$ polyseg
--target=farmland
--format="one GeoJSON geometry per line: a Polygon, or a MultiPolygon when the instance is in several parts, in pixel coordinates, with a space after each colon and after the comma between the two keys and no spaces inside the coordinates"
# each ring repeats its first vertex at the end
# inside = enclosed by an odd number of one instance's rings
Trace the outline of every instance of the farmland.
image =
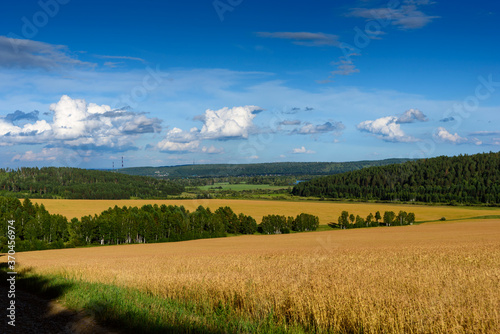
{"type": "Polygon", "coordinates": [[[303,212],[317,215],[323,225],[336,221],[342,210],[346,210],[350,213],[358,214],[365,217],[370,213],[389,211],[397,212],[401,210],[415,213],[418,221],[434,221],[444,217],[448,220],[459,219],[467,219],[481,216],[494,215],[500,215],[500,208],[474,207],[433,206],[417,205],[409,205],[382,203],[362,203],[315,201],[282,201],[248,200],[208,199],[184,200],[69,200],[47,199],[32,199],[33,203],[43,204],[50,213],[65,215],[68,219],[75,217],[79,218],[85,215],[99,214],[110,207],[119,206],[142,206],[148,204],[182,205],[191,212],[201,205],[209,208],[213,211],[222,206],[230,206],[234,212],[241,212],[254,218],[259,222],[264,215],[275,214],[294,216],[303,212]]]}
{"type": "MultiPolygon", "coordinates": [[[[101,285],[100,292],[109,282],[121,289],[133,289],[150,297],[198,305],[207,317],[210,312],[220,314],[221,310],[235,317],[259,324],[271,317],[272,322],[295,331],[328,331],[377,333],[381,332],[448,333],[483,333],[500,331],[500,296],[497,292],[500,284],[500,220],[482,220],[385,228],[318,232],[284,235],[238,237],[164,244],[111,246],[102,248],[74,249],[19,253],[19,262],[22,267],[30,267],[35,274],[52,275],[80,285],[91,284],[101,285]]],[[[98,297],[83,293],[76,298],[60,298],[70,307],[98,302],[98,297]]],[[[155,304],[149,307],[148,320],[157,324],[167,317],[164,310],[155,304]]],[[[205,323],[207,332],[214,324],[205,323]]],[[[198,316],[191,321],[203,322],[198,316]]]]}

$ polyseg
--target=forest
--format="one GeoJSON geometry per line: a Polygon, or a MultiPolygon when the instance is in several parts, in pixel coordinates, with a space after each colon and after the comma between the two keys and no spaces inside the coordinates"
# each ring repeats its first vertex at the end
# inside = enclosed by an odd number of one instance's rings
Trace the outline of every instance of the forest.
{"type": "Polygon", "coordinates": [[[141,176],[134,176],[113,172],[62,167],[24,168],[14,169],[0,169],[0,195],[7,195],[22,198],[26,197],[35,198],[89,199],[165,198],[169,195],[180,195],[184,190],[184,186],[178,183],[141,176]]]}
{"type": "Polygon", "coordinates": [[[434,158],[411,161],[399,164],[385,166],[371,167],[346,173],[316,178],[309,181],[300,183],[294,186],[292,194],[298,196],[312,196],[336,199],[353,199],[410,202],[443,203],[454,205],[474,205],[478,204],[495,205],[500,205],[500,152],[494,152],[471,155],[461,155],[454,157],[441,156],[434,158]]]}
{"type": "Polygon", "coordinates": [[[208,208],[201,206],[191,212],[182,206],[162,205],[145,205],[141,208],[135,207],[114,207],[104,211],[100,214],[84,216],[80,219],[74,218],[69,222],[65,216],[49,213],[43,205],[34,204],[27,198],[21,203],[20,199],[9,197],[0,197],[0,221],[6,223],[0,225],[0,252],[8,252],[9,240],[15,240],[15,251],[23,251],[75,247],[90,245],[111,245],[137,243],[169,242],[207,238],[224,237],[230,234],[255,234],[258,230],[266,234],[298,232],[316,230],[319,225],[318,217],[303,213],[298,215],[295,219],[291,217],[285,218],[285,225],[280,228],[269,227],[276,217],[285,217],[273,215],[263,217],[262,223],[258,225],[254,218],[241,213],[235,214],[230,207],[221,207],[213,212],[208,208]],[[14,221],[10,229],[8,221],[14,221]],[[13,235],[12,239],[8,238],[13,235]]]}
{"type": "Polygon", "coordinates": [[[233,177],[272,176],[330,175],[374,166],[380,166],[405,162],[410,159],[388,159],[384,160],[345,162],[287,162],[244,164],[209,164],[155,167],[138,167],[119,169],[118,172],[130,175],[138,175],[169,179],[182,178],[210,178],[233,177]]]}

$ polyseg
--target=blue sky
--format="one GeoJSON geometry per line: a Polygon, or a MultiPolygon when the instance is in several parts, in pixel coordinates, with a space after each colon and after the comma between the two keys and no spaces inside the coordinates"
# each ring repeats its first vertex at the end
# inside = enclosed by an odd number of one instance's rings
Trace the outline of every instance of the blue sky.
{"type": "Polygon", "coordinates": [[[425,0],[295,1],[225,0],[193,1],[108,1],[44,0],[27,2],[4,1],[0,19],[0,167],[41,166],[65,166],[85,168],[111,168],[113,161],[118,168],[123,155],[126,166],[160,166],[193,163],[245,163],[292,161],[346,161],[400,157],[415,158],[500,151],[500,45],[498,41],[500,5],[490,1],[431,1],[425,0]]]}

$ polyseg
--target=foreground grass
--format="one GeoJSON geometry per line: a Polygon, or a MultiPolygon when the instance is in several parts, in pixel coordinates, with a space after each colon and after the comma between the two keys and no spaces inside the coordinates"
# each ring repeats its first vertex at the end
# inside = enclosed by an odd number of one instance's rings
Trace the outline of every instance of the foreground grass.
{"type": "Polygon", "coordinates": [[[264,332],[377,333],[499,333],[500,326],[500,220],[489,219],[481,221],[428,224],[413,226],[317,232],[264,236],[248,236],[183,242],[171,244],[131,245],[83,249],[73,249],[19,253],[19,261],[24,268],[32,267],[34,273],[77,287],[74,294],[65,293],[63,301],[72,307],[91,309],[106,321],[117,324],[127,320],[127,326],[135,326],[133,321],[151,323],[152,332],[160,327],[173,331],[214,332],[264,332]]]}
{"type": "MultiPolygon", "coordinates": [[[[207,305],[176,301],[171,299],[162,298],[137,289],[99,283],[91,283],[79,280],[72,280],[56,275],[41,275],[33,273],[28,267],[18,273],[17,287],[49,299],[55,299],[69,309],[80,312],[82,311],[97,322],[110,328],[117,329],[124,333],[305,333],[300,327],[276,323],[272,314],[262,319],[246,319],[237,315],[229,308],[219,305],[207,305]]],[[[3,267],[1,277],[5,276],[6,271],[3,267]]]]}

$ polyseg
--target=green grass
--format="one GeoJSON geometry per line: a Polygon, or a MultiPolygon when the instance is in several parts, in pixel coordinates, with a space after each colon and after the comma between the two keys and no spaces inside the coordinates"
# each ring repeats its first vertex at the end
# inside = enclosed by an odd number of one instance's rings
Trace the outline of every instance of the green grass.
{"type": "MultiPolygon", "coordinates": [[[[91,283],[83,281],[66,279],[56,275],[46,276],[36,275],[28,269],[17,274],[16,287],[36,294],[48,299],[56,300],[69,309],[76,311],[82,311],[102,325],[112,329],[117,329],[125,333],[252,333],[302,333],[309,332],[301,328],[287,325],[274,318],[272,314],[260,319],[249,319],[243,315],[237,314],[227,305],[220,305],[214,308],[206,305],[198,305],[188,301],[179,301],[161,298],[146,292],[135,289],[115,286],[110,284],[91,283]]],[[[0,279],[5,283],[6,275],[6,266],[2,264],[0,272],[0,279]]]]}
{"type": "Polygon", "coordinates": [[[254,190],[275,190],[286,189],[290,186],[273,186],[266,184],[248,184],[244,183],[236,184],[230,184],[225,182],[223,183],[216,183],[213,185],[209,185],[197,187],[199,189],[205,191],[214,191],[231,190],[235,191],[254,190]]]}

